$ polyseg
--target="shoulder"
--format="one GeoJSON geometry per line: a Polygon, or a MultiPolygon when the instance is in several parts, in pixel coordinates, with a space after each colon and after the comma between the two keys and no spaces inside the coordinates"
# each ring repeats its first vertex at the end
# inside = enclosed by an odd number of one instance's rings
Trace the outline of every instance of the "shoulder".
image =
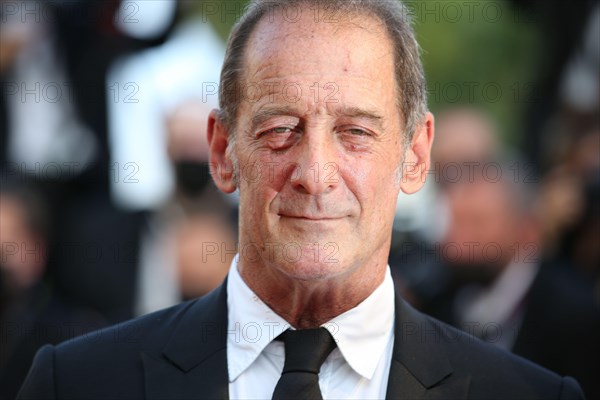
{"type": "Polygon", "coordinates": [[[565,378],[524,358],[511,353],[489,343],[484,342],[474,337],[444,323],[430,318],[433,326],[440,330],[440,339],[445,342],[445,353],[454,369],[457,375],[468,376],[470,381],[470,393],[476,397],[509,398],[523,398],[534,399],[565,398],[582,399],[581,389],[576,381],[569,377],[565,378]],[[495,392],[492,396],[491,391],[495,392]]]}
{"type": "Polygon", "coordinates": [[[467,382],[469,398],[515,399],[520,398],[534,399],[571,398],[576,399],[583,398],[578,384],[572,378],[564,378],[523,358],[508,352],[437,320],[414,309],[404,302],[400,301],[400,318],[396,322],[396,339],[412,357],[398,354],[398,360],[405,365],[414,364],[413,371],[428,365],[427,370],[443,367],[445,378],[439,383],[467,382]],[[414,362],[409,358],[420,358],[419,362],[414,362]],[[417,349],[408,349],[409,345],[417,349]]]}
{"type": "Polygon", "coordinates": [[[154,348],[167,340],[170,334],[169,327],[174,326],[197,300],[193,300],[162,310],[155,312],[99,330],[93,331],[62,343],[55,347],[56,354],[62,357],[84,357],[88,358],[97,355],[98,358],[113,357],[123,357],[143,349],[154,348]]]}
{"type": "MultiPolygon", "coordinates": [[[[502,349],[489,343],[484,342],[477,338],[456,328],[430,317],[426,317],[439,333],[439,340],[443,342],[445,354],[456,369],[460,371],[468,371],[473,376],[481,378],[489,382],[502,382],[514,384],[521,381],[536,382],[548,384],[556,382],[560,379],[558,375],[527,360],[502,349]]],[[[505,333],[497,331],[498,336],[505,333]]]]}
{"type": "Polygon", "coordinates": [[[182,325],[182,321],[194,320],[212,305],[210,295],[202,298],[190,301],[128,321],[83,335],[54,346],[47,345],[40,349],[34,361],[20,394],[20,399],[36,398],[52,398],[50,393],[54,393],[56,397],[84,398],[93,392],[98,398],[137,398],[144,389],[143,353],[159,359],[171,339],[178,326],[182,325]]]}

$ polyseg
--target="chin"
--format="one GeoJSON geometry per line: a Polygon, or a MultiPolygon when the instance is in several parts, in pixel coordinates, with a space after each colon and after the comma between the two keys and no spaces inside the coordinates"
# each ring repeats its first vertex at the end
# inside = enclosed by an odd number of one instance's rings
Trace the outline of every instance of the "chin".
{"type": "Polygon", "coordinates": [[[341,265],[339,262],[325,262],[313,248],[303,248],[301,253],[297,247],[294,252],[282,252],[271,264],[280,271],[291,278],[302,280],[316,280],[325,279],[338,273],[341,265]]]}
{"type": "Polygon", "coordinates": [[[274,261],[272,265],[281,272],[291,278],[298,280],[312,281],[329,279],[344,273],[349,269],[350,264],[343,261],[340,256],[331,251],[324,252],[322,248],[317,253],[313,248],[309,248],[301,254],[296,252],[292,257],[289,253],[274,261]]]}

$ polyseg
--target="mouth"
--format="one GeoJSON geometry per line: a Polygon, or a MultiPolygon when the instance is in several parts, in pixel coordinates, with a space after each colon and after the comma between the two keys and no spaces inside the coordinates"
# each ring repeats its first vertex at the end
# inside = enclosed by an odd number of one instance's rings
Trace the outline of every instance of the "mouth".
{"type": "Polygon", "coordinates": [[[305,215],[299,215],[281,214],[281,213],[277,215],[281,218],[284,218],[302,221],[312,222],[329,221],[335,221],[344,218],[343,216],[327,216],[305,215]]]}

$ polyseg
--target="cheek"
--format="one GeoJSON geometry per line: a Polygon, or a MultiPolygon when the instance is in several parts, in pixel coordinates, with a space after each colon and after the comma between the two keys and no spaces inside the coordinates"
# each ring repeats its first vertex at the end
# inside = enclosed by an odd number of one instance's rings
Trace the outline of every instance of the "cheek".
{"type": "MultiPolygon", "coordinates": [[[[285,183],[285,175],[281,166],[282,162],[274,160],[270,157],[266,157],[256,152],[254,157],[249,157],[239,162],[238,175],[238,185],[240,193],[240,206],[253,210],[257,210],[261,208],[268,208],[285,183]]],[[[260,213],[252,212],[257,218],[260,213]]]]}
{"type": "Polygon", "coordinates": [[[399,188],[396,177],[396,169],[384,167],[381,165],[373,165],[376,163],[359,163],[354,165],[348,164],[350,168],[344,168],[342,173],[346,184],[361,205],[362,213],[369,215],[393,214],[395,209],[399,188]]]}

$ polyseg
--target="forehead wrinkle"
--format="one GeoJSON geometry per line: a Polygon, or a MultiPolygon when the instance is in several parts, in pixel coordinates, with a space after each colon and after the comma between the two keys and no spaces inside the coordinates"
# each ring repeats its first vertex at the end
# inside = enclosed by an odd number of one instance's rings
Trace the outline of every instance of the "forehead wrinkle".
{"type": "Polygon", "coordinates": [[[384,124],[385,119],[378,111],[360,107],[356,106],[343,106],[341,107],[334,107],[330,114],[338,118],[345,117],[350,118],[367,120],[374,124],[380,131],[385,131],[384,124]]]}
{"type": "Polygon", "coordinates": [[[362,118],[369,119],[375,121],[381,121],[384,117],[380,115],[378,111],[359,107],[355,106],[342,106],[344,107],[334,108],[332,114],[338,116],[343,116],[357,118],[362,118]]]}

